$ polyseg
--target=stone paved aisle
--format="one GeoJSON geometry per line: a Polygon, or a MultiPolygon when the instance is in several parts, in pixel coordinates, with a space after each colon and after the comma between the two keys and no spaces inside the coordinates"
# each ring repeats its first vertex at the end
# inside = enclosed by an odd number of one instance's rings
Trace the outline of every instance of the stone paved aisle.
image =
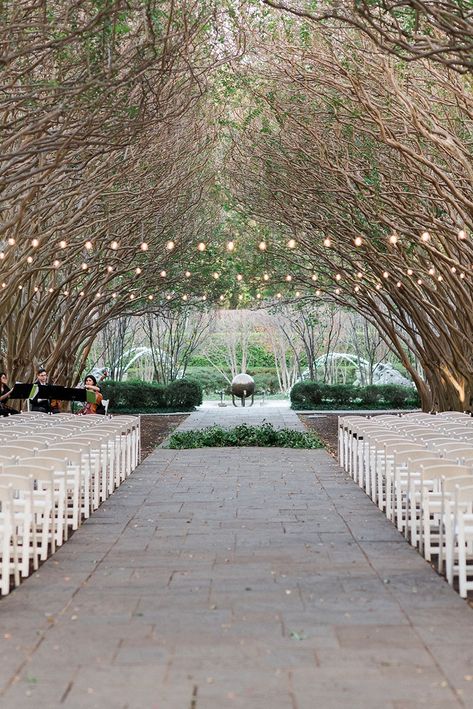
{"type": "Polygon", "coordinates": [[[10,596],[0,601],[1,631],[1,707],[133,709],[381,709],[473,707],[473,612],[396,532],[377,509],[324,451],[233,449],[174,451],[158,449],[54,557],[10,596]]]}

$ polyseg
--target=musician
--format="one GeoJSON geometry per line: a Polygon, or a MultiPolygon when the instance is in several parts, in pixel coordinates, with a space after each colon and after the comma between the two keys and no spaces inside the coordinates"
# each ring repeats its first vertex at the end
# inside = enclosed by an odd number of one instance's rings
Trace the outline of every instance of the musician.
{"type": "Polygon", "coordinates": [[[13,388],[9,386],[7,382],[7,376],[5,372],[0,372],[0,416],[6,416],[15,414],[19,414],[20,412],[8,406],[6,403],[13,388]]]}
{"type": "MultiPolygon", "coordinates": [[[[48,399],[39,398],[39,391],[30,401],[30,407],[31,411],[34,411],[46,413],[59,413],[59,408],[56,401],[53,402],[48,399]]],[[[48,376],[47,371],[43,368],[39,368],[37,372],[37,376],[35,384],[39,384],[44,385],[48,384],[48,376]]]]}
{"type": "Polygon", "coordinates": [[[103,398],[101,393],[100,388],[97,384],[96,378],[92,375],[87,375],[84,381],[84,385],[87,390],[95,392],[96,396],[96,403],[86,402],[84,405],[77,413],[78,415],[97,414],[97,408],[101,403],[103,398]]]}

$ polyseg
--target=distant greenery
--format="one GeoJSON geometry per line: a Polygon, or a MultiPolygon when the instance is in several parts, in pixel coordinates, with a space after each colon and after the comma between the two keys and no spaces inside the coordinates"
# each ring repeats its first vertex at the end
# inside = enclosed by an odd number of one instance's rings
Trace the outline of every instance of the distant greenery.
{"type": "Polygon", "coordinates": [[[145,413],[177,411],[191,411],[202,402],[202,389],[198,382],[188,379],[180,379],[172,382],[168,385],[138,381],[130,381],[122,382],[112,381],[102,384],[102,393],[104,398],[109,400],[109,412],[145,413]]]}
{"type": "MultiPolygon", "coordinates": [[[[230,394],[230,384],[221,373],[211,366],[192,366],[187,368],[187,375],[191,378],[199,382],[205,394],[212,394],[223,389],[226,394],[230,394]]],[[[255,389],[257,394],[264,392],[275,394],[280,392],[279,383],[275,369],[270,367],[249,368],[248,373],[255,379],[255,389]]],[[[224,370],[230,380],[231,380],[231,374],[229,370],[224,370]]]]}
{"type": "Polygon", "coordinates": [[[327,385],[314,381],[305,381],[295,384],[292,388],[290,394],[292,409],[307,410],[317,408],[351,408],[355,409],[370,408],[415,408],[421,406],[416,388],[397,385],[372,385],[361,387],[346,385],[327,385]]]}
{"type": "Polygon", "coordinates": [[[214,426],[198,431],[178,432],[171,435],[169,440],[168,447],[174,449],[182,449],[212,447],[273,447],[313,449],[323,448],[323,444],[315,434],[311,432],[304,433],[288,429],[276,430],[269,422],[259,426],[250,426],[243,424],[232,429],[226,430],[219,426],[214,426]]]}

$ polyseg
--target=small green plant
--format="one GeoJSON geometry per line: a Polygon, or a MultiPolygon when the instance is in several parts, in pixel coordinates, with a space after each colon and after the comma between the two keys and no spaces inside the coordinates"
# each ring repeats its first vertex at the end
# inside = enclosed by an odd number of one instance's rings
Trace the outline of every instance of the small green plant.
{"type": "Polygon", "coordinates": [[[301,432],[288,429],[276,430],[269,422],[259,426],[251,426],[244,424],[228,430],[218,426],[213,426],[199,431],[178,432],[171,435],[167,446],[172,449],[182,449],[212,447],[275,447],[312,449],[323,448],[323,444],[313,432],[301,432]]]}

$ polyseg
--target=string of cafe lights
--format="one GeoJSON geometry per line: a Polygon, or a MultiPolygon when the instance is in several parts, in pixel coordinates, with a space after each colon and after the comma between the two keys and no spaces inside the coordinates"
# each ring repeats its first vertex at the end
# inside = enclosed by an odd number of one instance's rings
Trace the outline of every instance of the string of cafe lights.
{"type": "MultiPolygon", "coordinates": [[[[450,266],[450,274],[457,275],[460,280],[466,279],[466,272],[454,266],[450,266]]],[[[431,266],[428,271],[428,275],[434,277],[438,284],[444,280],[442,274],[436,275],[435,267],[431,266]]],[[[427,230],[420,234],[420,241],[425,244],[431,241],[431,235],[427,230]]],[[[236,245],[234,240],[229,240],[226,245],[226,250],[231,253],[235,251],[236,245]]],[[[388,242],[395,247],[399,240],[397,234],[393,233],[388,238],[388,242]]],[[[287,243],[287,248],[291,250],[297,248],[297,241],[292,237],[287,243]]],[[[176,245],[173,240],[168,240],[165,245],[166,251],[173,251],[176,245]]],[[[261,240],[258,245],[259,251],[266,251],[269,243],[265,240],[261,240]]],[[[139,246],[139,251],[144,252],[149,251],[149,245],[146,241],[142,241],[139,246]]],[[[88,240],[82,246],[90,253],[94,247],[92,240],[88,240]]],[[[457,234],[460,241],[465,241],[467,237],[466,230],[460,229],[457,234]]],[[[201,240],[197,245],[198,252],[206,252],[207,244],[201,240]]],[[[37,250],[40,245],[40,239],[34,238],[31,241],[31,247],[37,250]]],[[[120,245],[118,241],[114,240],[110,244],[111,251],[117,251],[120,245]]],[[[57,270],[62,265],[58,258],[52,262],[52,268],[57,270]]],[[[326,248],[330,248],[332,244],[330,237],[325,237],[323,243],[326,248]]],[[[81,265],[82,270],[96,271],[84,261],[81,265]]],[[[362,237],[356,237],[353,244],[358,247],[363,245],[362,237]]],[[[58,245],[61,250],[67,249],[68,245],[65,240],[61,240],[58,245]]],[[[291,274],[286,274],[285,281],[290,284],[295,276],[291,274]]],[[[379,279],[373,287],[379,292],[383,287],[379,279]]],[[[408,268],[406,272],[407,276],[416,278],[413,269],[408,268]]],[[[136,275],[143,275],[143,268],[137,266],[134,271],[136,275]]],[[[7,242],[10,247],[15,246],[16,242],[14,238],[9,238],[7,242]]],[[[270,277],[266,271],[262,278],[269,285],[270,277]]],[[[385,280],[390,279],[390,273],[385,270],[382,275],[385,280]]],[[[244,279],[243,274],[237,274],[236,280],[241,283],[244,279]]],[[[419,276],[416,281],[418,286],[424,285],[423,279],[419,276]]],[[[216,270],[212,275],[215,280],[220,279],[220,274],[216,270]]],[[[61,293],[65,298],[71,295],[71,291],[66,290],[61,293]]],[[[361,292],[361,286],[357,284],[354,288],[354,293],[361,292]]],[[[106,268],[108,273],[112,273],[115,269],[109,264],[106,268]]],[[[160,272],[160,277],[164,278],[168,275],[163,268],[160,272]]],[[[251,296],[239,294],[239,299],[247,300],[251,296]]],[[[342,278],[342,274],[336,273],[335,280],[339,282],[342,278]]],[[[6,255],[4,251],[0,251],[0,260],[4,260],[6,255]]],[[[191,272],[187,270],[184,275],[187,279],[192,276],[191,272]]],[[[396,283],[396,288],[401,288],[403,284],[399,279],[396,283]]],[[[29,255],[26,260],[30,265],[33,261],[33,257],[29,255]]],[[[39,294],[42,289],[35,285],[34,292],[39,294]]],[[[53,293],[55,289],[50,287],[44,292],[53,293]]],[[[333,292],[338,296],[341,292],[340,287],[333,292]]],[[[352,274],[344,274],[347,279],[353,278],[352,274]]],[[[190,296],[185,294],[181,297],[187,301],[190,296]]],[[[317,273],[311,276],[313,281],[317,280],[317,273]]],[[[149,300],[153,300],[155,296],[151,295],[146,296],[149,300]]],[[[4,290],[7,284],[4,280],[1,285],[4,290]]],[[[130,293],[130,300],[134,300],[136,296],[130,293]]],[[[84,297],[85,291],[81,290],[79,296],[84,297]]],[[[255,297],[259,299],[263,296],[258,292],[255,297]]],[[[362,278],[363,274],[357,272],[357,278],[362,278]]],[[[117,293],[113,292],[111,298],[117,298],[117,293]]],[[[18,284],[19,291],[23,289],[23,284],[18,284]]],[[[320,289],[316,289],[316,296],[321,293],[320,289]]],[[[95,297],[100,298],[103,294],[99,292],[95,297]]],[[[296,297],[300,297],[300,291],[295,292],[296,297]]],[[[281,298],[282,294],[277,292],[276,297],[281,298]]],[[[201,299],[207,299],[207,295],[202,295],[201,299]]],[[[44,265],[41,270],[48,270],[44,265]]],[[[330,292],[326,285],[325,292],[330,292]]],[[[369,291],[372,287],[365,285],[369,291]]],[[[223,296],[218,299],[222,300],[223,296]]]]}

